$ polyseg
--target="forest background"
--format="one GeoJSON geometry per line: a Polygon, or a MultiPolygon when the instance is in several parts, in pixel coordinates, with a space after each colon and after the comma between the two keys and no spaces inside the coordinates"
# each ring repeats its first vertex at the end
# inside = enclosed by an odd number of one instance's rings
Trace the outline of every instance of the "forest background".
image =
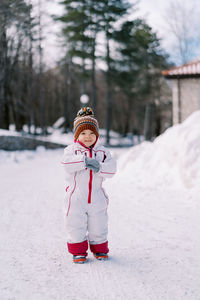
{"type": "MultiPolygon", "coordinates": [[[[161,46],[160,40],[149,24],[144,19],[136,17],[138,3],[124,0],[105,0],[101,1],[89,0],[72,0],[58,1],[62,9],[62,13],[49,16],[44,6],[48,6],[49,1],[34,0],[1,0],[0,5],[0,128],[7,129],[14,124],[17,131],[23,131],[24,125],[26,125],[30,134],[48,134],[48,127],[53,125],[60,117],[65,117],[64,132],[72,131],[73,121],[77,111],[81,106],[80,97],[85,94],[89,96],[89,105],[93,108],[102,128],[107,128],[107,143],[109,143],[109,133],[112,129],[125,136],[129,134],[144,135],[146,139],[151,139],[158,135],[171,125],[171,97],[169,88],[161,75],[161,71],[174,65],[169,56],[161,46]],[[44,52],[44,42],[47,37],[44,32],[48,26],[47,16],[61,27],[59,36],[61,53],[55,67],[47,66],[44,52]]],[[[178,1],[172,1],[169,6],[166,15],[173,16],[167,24],[170,33],[177,38],[176,50],[182,63],[186,63],[191,57],[198,40],[197,36],[192,35],[196,25],[186,22],[186,16],[191,14],[189,9],[178,1]]]]}

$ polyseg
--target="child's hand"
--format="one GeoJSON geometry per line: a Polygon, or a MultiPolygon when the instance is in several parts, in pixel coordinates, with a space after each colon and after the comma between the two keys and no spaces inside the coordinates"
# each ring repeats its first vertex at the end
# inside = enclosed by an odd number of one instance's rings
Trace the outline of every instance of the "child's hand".
{"type": "Polygon", "coordinates": [[[96,173],[99,171],[100,167],[100,163],[96,160],[91,158],[85,157],[85,161],[86,167],[92,170],[96,173]]]}

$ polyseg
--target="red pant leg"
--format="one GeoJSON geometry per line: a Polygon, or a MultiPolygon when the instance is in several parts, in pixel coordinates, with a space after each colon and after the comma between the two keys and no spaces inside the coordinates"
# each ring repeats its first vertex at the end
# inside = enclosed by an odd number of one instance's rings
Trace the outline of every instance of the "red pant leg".
{"type": "Polygon", "coordinates": [[[68,247],[69,254],[70,253],[74,255],[80,255],[87,256],[88,245],[88,241],[87,240],[79,243],[67,243],[68,247]]]}
{"type": "Polygon", "coordinates": [[[105,242],[101,244],[90,244],[90,248],[91,252],[96,253],[107,253],[109,252],[108,245],[108,241],[105,242]]]}

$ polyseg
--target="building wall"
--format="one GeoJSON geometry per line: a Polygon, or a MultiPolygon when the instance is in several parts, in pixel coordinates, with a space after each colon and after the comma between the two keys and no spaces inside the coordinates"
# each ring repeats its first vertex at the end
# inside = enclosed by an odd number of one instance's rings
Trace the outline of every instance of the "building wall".
{"type": "Polygon", "coordinates": [[[178,84],[179,86],[178,79],[173,79],[172,82],[173,82],[172,89],[172,100],[173,98],[172,107],[172,117],[173,125],[178,124],[179,122],[179,93],[178,84]]]}
{"type": "Polygon", "coordinates": [[[182,122],[191,114],[195,111],[200,109],[200,78],[190,78],[186,79],[181,79],[181,122],[182,122]]]}
{"type": "Polygon", "coordinates": [[[163,80],[161,85],[160,94],[158,98],[159,100],[159,107],[156,108],[160,110],[161,124],[161,132],[159,133],[162,133],[168,128],[172,126],[172,82],[168,80],[163,80]]]}
{"type": "Polygon", "coordinates": [[[173,79],[173,91],[172,89],[173,97],[173,124],[176,124],[182,122],[190,115],[195,111],[200,109],[200,78],[184,78],[180,79],[173,79]],[[180,106],[179,103],[179,97],[180,99],[180,106]]]}

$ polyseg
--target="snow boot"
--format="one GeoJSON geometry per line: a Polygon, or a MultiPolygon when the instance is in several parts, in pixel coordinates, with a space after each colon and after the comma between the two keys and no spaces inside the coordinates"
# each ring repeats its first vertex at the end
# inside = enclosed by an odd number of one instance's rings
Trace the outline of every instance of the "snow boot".
{"type": "Polygon", "coordinates": [[[73,255],[73,262],[78,264],[82,264],[86,262],[86,256],[80,255],[73,255]]]}
{"type": "Polygon", "coordinates": [[[94,257],[98,260],[107,260],[108,258],[108,254],[104,253],[94,253],[94,257]]]}

